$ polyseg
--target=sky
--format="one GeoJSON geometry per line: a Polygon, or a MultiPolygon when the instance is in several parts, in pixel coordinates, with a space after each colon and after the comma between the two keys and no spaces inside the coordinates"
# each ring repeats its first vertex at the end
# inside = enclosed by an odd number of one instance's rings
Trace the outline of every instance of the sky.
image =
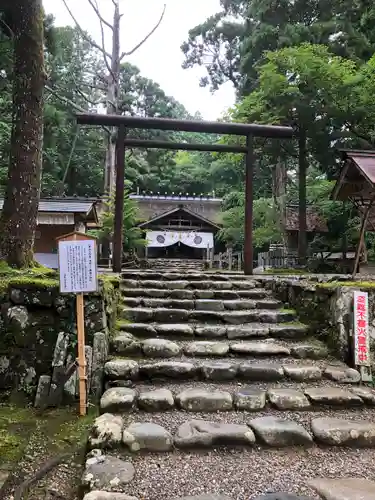
{"type": "MultiPolygon", "coordinates": [[[[180,49],[181,44],[188,38],[188,31],[220,10],[219,0],[121,0],[121,11],[123,15],[121,27],[121,51],[128,51],[134,46],[153,28],[160,16],[165,2],[166,6],[165,18],[159,28],[145,44],[126,60],[140,68],[142,75],[158,82],[166,94],[172,96],[184,105],[190,113],[200,112],[205,120],[214,120],[220,117],[224,111],[234,103],[234,91],[231,84],[226,84],[213,94],[206,88],[199,87],[199,79],[207,73],[203,67],[184,70],[181,66],[185,57],[180,49]]],[[[87,30],[94,39],[100,42],[100,27],[96,16],[87,0],[66,0],[70,8],[83,29],[87,30]]],[[[61,0],[43,0],[46,12],[55,16],[56,26],[62,26],[74,23],[61,0]]],[[[111,21],[112,11],[112,0],[97,0],[103,17],[111,21]]]]}

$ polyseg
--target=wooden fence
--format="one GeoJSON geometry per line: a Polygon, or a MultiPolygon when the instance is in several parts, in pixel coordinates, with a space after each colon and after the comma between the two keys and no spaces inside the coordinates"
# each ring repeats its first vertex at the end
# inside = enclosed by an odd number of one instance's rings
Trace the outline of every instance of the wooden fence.
{"type": "Polygon", "coordinates": [[[292,253],[287,251],[284,247],[275,247],[266,252],[262,252],[258,254],[258,267],[263,269],[274,268],[278,269],[283,268],[295,268],[298,264],[298,258],[296,253],[292,253]]]}
{"type": "Polygon", "coordinates": [[[241,271],[243,268],[243,252],[233,252],[230,248],[226,252],[222,252],[218,254],[211,256],[208,260],[208,266],[209,268],[229,270],[230,271],[241,271]]]}

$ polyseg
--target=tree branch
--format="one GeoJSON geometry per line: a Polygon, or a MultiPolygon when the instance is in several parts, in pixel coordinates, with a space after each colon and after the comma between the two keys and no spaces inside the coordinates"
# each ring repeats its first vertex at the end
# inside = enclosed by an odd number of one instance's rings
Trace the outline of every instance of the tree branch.
{"type": "Polygon", "coordinates": [[[374,145],[372,140],[371,137],[364,135],[356,131],[355,126],[347,122],[346,125],[349,131],[359,139],[360,139],[366,142],[369,146],[373,147],[374,145]]]}
{"type": "Polygon", "coordinates": [[[101,14],[96,0],[88,0],[88,1],[91,6],[102,24],[103,24],[113,31],[113,27],[101,14]]]}
{"type": "Polygon", "coordinates": [[[76,87],[76,91],[85,101],[93,106],[96,106],[102,103],[103,101],[103,99],[98,100],[100,101],[95,101],[91,100],[88,96],[86,96],[84,92],[79,89],[79,87],[76,87]]]}
{"type": "Polygon", "coordinates": [[[86,72],[99,80],[107,86],[108,84],[108,76],[106,75],[101,74],[96,72],[89,69],[87,69],[86,72]]]}
{"type": "Polygon", "coordinates": [[[160,25],[164,17],[166,9],[166,4],[164,4],[163,10],[159,20],[152,30],[131,50],[128,52],[123,52],[120,57],[120,61],[125,57],[131,55],[141,47],[153,34],[158,28],[160,25]]]}
{"type": "Polygon", "coordinates": [[[14,37],[14,32],[8,24],[0,17],[0,22],[6,29],[7,31],[8,29],[11,38],[13,39],[14,37]]]}
{"type": "MultiPolygon", "coordinates": [[[[94,9],[98,16],[101,31],[102,51],[104,59],[105,64],[109,72],[114,80],[116,79],[112,69],[111,65],[108,61],[107,54],[105,47],[105,37],[103,21],[101,14],[100,16],[99,8],[97,2],[97,0],[88,0],[90,4],[94,9]],[[96,10],[95,8],[96,5],[96,10]]],[[[104,20],[104,23],[109,25],[113,32],[113,27],[108,23],[104,20]]]]}
{"type": "MultiPolygon", "coordinates": [[[[83,113],[87,113],[87,109],[85,109],[64,96],[60,95],[58,92],[47,85],[45,85],[45,90],[49,92],[58,99],[65,104],[70,106],[75,109],[75,110],[83,113]]],[[[104,126],[100,127],[108,134],[110,135],[111,133],[110,129],[104,126]]]]}
{"type": "Polygon", "coordinates": [[[82,29],[80,25],[77,21],[71,10],[68,5],[66,0],[62,0],[69,14],[73,20],[82,37],[95,48],[101,52],[104,55],[110,59],[111,59],[111,55],[108,53],[99,45],[82,29]]]}

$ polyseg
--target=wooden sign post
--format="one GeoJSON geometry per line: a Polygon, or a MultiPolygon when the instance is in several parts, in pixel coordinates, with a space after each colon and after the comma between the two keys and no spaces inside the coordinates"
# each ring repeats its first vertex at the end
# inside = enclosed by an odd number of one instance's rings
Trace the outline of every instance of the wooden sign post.
{"type": "Polygon", "coordinates": [[[60,275],[60,293],[72,293],[76,294],[77,333],[78,340],[78,357],[80,416],[86,415],[87,409],[87,384],[85,350],[84,311],[84,293],[96,292],[98,288],[97,273],[97,262],[96,239],[83,233],[73,232],[57,239],[58,243],[59,277],[60,275]]]}

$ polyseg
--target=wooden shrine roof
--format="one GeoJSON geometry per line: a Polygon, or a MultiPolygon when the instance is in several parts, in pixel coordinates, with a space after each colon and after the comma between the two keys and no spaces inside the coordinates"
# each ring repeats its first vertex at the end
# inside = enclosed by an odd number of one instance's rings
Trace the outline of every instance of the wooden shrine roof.
{"type": "Polygon", "coordinates": [[[363,201],[369,200],[375,195],[375,151],[357,150],[342,150],[340,151],[345,162],[335,186],[332,195],[333,199],[342,201],[355,199],[363,201]]]}
{"type": "MultiPolygon", "coordinates": [[[[328,228],[326,222],[322,216],[312,207],[307,206],[306,213],[307,232],[311,232],[324,233],[328,232],[328,228]]],[[[286,207],[286,220],[285,231],[299,231],[299,215],[298,206],[290,205],[286,207]]]]}
{"type": "MultiPolygon", "coordinates": [[[[332,200],[343,201],[350,200],[360,212],[364,211],[370,202],[375,196],[375,150],[340,150],[342,157],[345,162],[331,196],[332,200]]],[[[370,210],[366,230],[368,231],[375,231],[375,204],[370,210]]]]}
{"type": "Polygon", "coordinates": [[[152,218],[147,221],[140,224],[139,225],[140,228],[147,228],[152,227],[156,223],[160,222],[164,222],[174,216],[181,215],[185,214],[188,217],[193,220],[199,221],[201,223],[217,231],[221,228],[212,221],[190,210],[186,207],[181,206],[176,208],[162,213],[152,218]]]}

